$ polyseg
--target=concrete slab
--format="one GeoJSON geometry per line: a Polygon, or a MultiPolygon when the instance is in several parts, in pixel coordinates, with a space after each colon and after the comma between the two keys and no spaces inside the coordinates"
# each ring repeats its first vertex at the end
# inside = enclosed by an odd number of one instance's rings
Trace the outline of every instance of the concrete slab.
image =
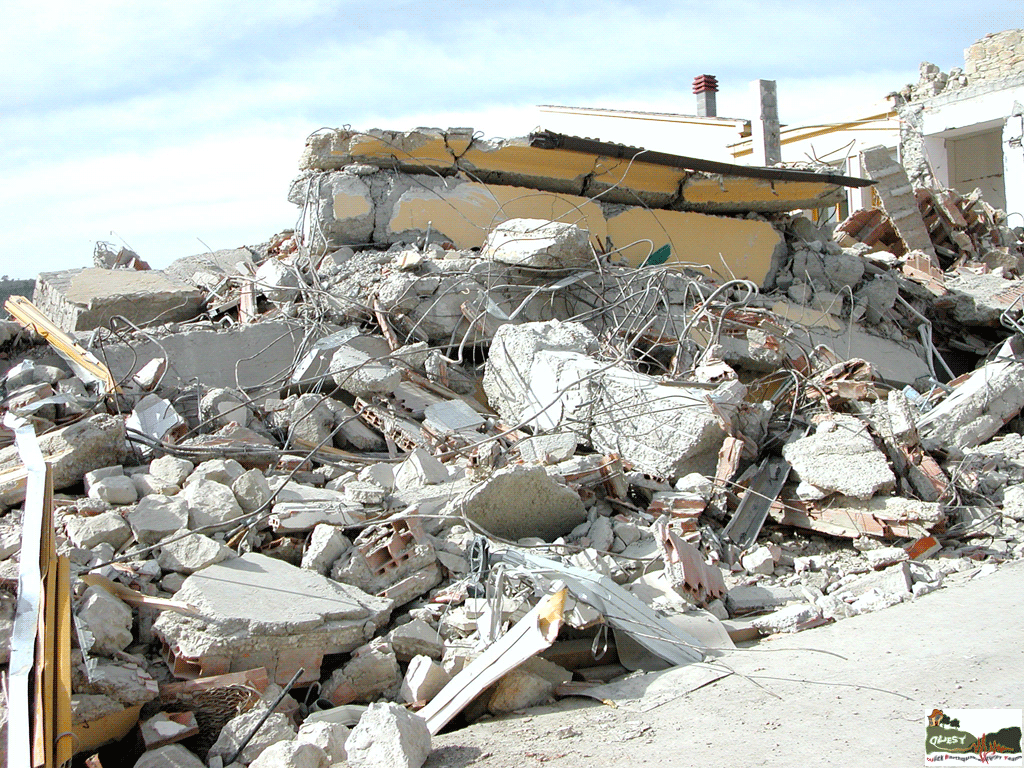
{"type": "Polygon", "coordinates": [[[86,268],[57,272],[39,273],[33,295],[33,303],[65,332],[85,331],[106,325],[114,316],[123,316],[139,327],[155,323],[179,322],[192,319],[198,314],[203,297],[202,291],[160,271],[112,270],[97,268],[86,268]]]}

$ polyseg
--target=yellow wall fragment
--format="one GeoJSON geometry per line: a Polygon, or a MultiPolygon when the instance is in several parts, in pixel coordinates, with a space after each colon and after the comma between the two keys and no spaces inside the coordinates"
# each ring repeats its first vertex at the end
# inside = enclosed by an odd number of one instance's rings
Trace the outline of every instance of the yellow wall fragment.
{"type": "Polygon", "coordinates": [[[455,182],[447,187],[434,190],[414,188],[404,193],[394,206],[389,225],[389,234],[396,234],[411,230],[424,232],[429,224],[432,230],[441,233],[461,249],[481,246],[488,232],[494,225],[513,218],[536,218],[572,223],[590,232],[600,243],[604,243],[607,232],[603,211],[599,205],[581,197],[545,192],[527,188],[455,182]]]}
{"type": "Polygon", "coordinates": [[[607,220],[608,237],[613,248],[622,249],[616,256],[632,266],[644,264],[689,264],[728,279],[732,277],[748,279],[761,286],[771,269],[773,252],[781,242],[781,236],[769,223],[758,220],[739,219],[688,212],[631,208],[607,220]]]}

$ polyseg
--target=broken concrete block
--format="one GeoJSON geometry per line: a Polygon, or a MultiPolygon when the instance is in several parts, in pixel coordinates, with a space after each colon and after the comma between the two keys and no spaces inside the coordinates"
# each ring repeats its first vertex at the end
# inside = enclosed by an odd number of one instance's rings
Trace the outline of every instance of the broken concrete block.
{"type": "Polygon", "coordinates": [[[771,575],[774,571],[774,559],[771,552],[767,546],[759,546],[752,551],[741,558],[741,566],[749,573],[771,575]]]}
{"type": "Polygon", "coordinates": [[[81,606],[77,612],[78,620],[93,634],[94,642],[90,652],[111,657],[117,652],[125,649],[132,641],[132,611],[126,604],[100,587],[93,586],[86,591],[81,606]]]}
{"type": "Polygon", "coordinates": [[[346,743],[349,765],[353,768],[421,768],[431,751],[430,732],[424,719],[395,704],[389,703],[376,703],[370,705],[350,735],[346,743]]]}
{"type": "Polygon", "coordinates": [[[234,422],[242,426],[249,426],[253,419],[253,414],[241,393],[237,390],[217,387],[207,391],[200,400],[199,409],[202,420],[211,424],[216,428],[224,427],[229,423],[234,422]]]}
{"type": "Polygon", "coordinates": [[[253,553],[218,563],[189,576],[175,597],[196,607],[210,620],[164,611],[152,627],[161,639],[174,670],[198,670],[207,675],[265,666],[272,679],[285,683],[299,665],[307,670],[302,681],[317,680],[322,655],[352,651],[365,643],[389,619],[393,601],[369,595],[352,586],[332,581],[312,572],[260,554],[253,553]]]}
{"type": "Polygon", "coordinates": [[[794,440],[783,447],[783,454],[802,483],[816,489],[817,497],[821,498],[831,493],[837,493],[864,500],[869,499],[878,492],[891,490],[895,487],[896,479],[883,454],[877,447],[862,421],[837,414],[833,420],[821,422],[813,435],[794,440]]]}
{"type": "Polygon", "coordinates": [[[910,559],[907,551],[901,547],[883,547],[878,549],[869,550],[863,553],[873,569],[878,569],[892,565],[910,559]]]}
{"type": "Polygon", "coordinates": [[[609,518],[602,515],[598,515],[590,526],[587,533],[592,548],[600,552],[606,552],[610,551],[613,544],[615,535],[613,529],[612,522],[609,518]]]}
{"type": "Polygon", "coordinates": [[[335,446],[343,448],[350,445],[361,451],[379,451],[387,447],[384,437],[366,425],[359,417],[352,408],[337,400],[329,399],[325,402],[331,408],[335,415],[335,426],[338,430],[335,434],[335,446]]]}
{"type": "Polygon", "coordinates": [[[319,746],[311,743],[295,740],[297,741],[280,741],[269,746],[250,764],[250,768],[329,768],[330,762],[327,753],[319,746]]]}
{"type": "Polygon", "coordinates": [[[713,474],[725,432],[720,418],[735,412],[746,391],[738,381],[727,381],[711,392],[703,388],[677,385],[668,386],[623,366],[610,365],[583,351],[595,350],[596,340],[581,324],[551,322],[544,323],[504,324],[497,331],[491,346],[483,384],[488,399],[507,425],[525,424],[537,431],[572,431],[581,443],[604,453],[615,453],[639,471],[671,479],[695,470],[713,474]]]}
{"type": "MultiPolygon", "coordinates": [[[[220,543],[200,534],[191,534],[162,545],[158,559],[160,567],[164,570],[187,574],[192,574],[214,564],[236,556],[234,551],[220,543]]],[[[170,538],[177,538],[177,534],[182,534],[188,531],[178,531],[170,538]]]]}
{"type": "Polygon", "coordinates": [[[363,468],[358,474],[358,479],[365,482],[373,482],[387,491],[393,490],[395,485],[395,469],[391,464],[383,463],[376,463],[363,468]]]}
{"type": "Polygon", "coordinates": [[[586,511],[578,494],[550,476],[541,466],[510,465],[497,471],[464,498],[462,510],[466,517],[477,523],[493,535],[514,540],[533,535],[549,542],[571,531],[586,519],[586,511]]]}
{"type": "Polygon", "coordinates": [[[132,511],[127,514],[127,521],[138,543],[144,546],[149,546],[155,544],[175,531],[188,527],[189,509],[186,501],[176,496],[154,495],[144,496],[132,511]]]}
{"type": "Polygon", "coordinates": [[[209,526],[218,526],[229,527],[230,521],[241,516],[243,512],[230,487],[214,480],[202,479],[189,483],[178,496],[188,505],[190,520],[189,528],[194,529],[209,526]]]}
{"type": "Polygon", "coordinates": [[[135,473],[129,476],[134,485],[139,498],[155,494],[159,495],[172,496],[176,494],[180,491],[180,487],[169,483],[153,475],[146,473],[135,473]]]}
{"type": "Polygon", "coordinates": [[[678,492],[695,494],[706,501],[709,501],[714,492],[714,484],[703,475],[699,473],[690,473],[676,481],[674,485],[674,490],[678,492]]]}
{"type": "Polygon", "coordinates": [[[124,476],[124,468],[121,464],[107,467],[100,468],[84,473],[83,482],[87,495],[91,491],[92,487],[99,481],[106,478],[124,476]]]}
{"type": "Polygon", "coordinates": [[[351,730],[343,724],[331,722],[318,722],[306,721],[301,726],[296,738],[296,742],[312,744],[321,748],[326,754],[330,764],[334,765],[345,761],[347,757],[345,745],[351,730]]]}
{"type": "Polygon", "coordinates": [[[812,625],[818,620],[822,618],[821,610],[816,606],[805,603],[800,603],[782,608],[768,615],[755,618],[751,623],[762,635],[797,632],[812,625]]]}
{"type": "Polygon", "coordinates": [[[488,711],[495,714],[517,711],[542,703],[550,697],[556,685],[568,683],[572,678],[571,672],[548,660],[535,656],[527,660],[501,678],[487,705],[488,711]]]}
{"type": "Polygon", "coordinates": [[[300,439],[314,446],[331,444],[332,439],[331,435],[335,425],[335,416],[333,411],[326,403],[326,398],[320,395],[312,394],[305,394],[297,397],[291,404],[284,418],[288,428],[288,434],[291,439],[300,439]]]}
{"type": "Polygon", "coordinates": [[[199,463],[184,482],[186,488],[199,481],[212,481],[229,486],[240,476],[246,472],[243,466],[238,462],[232,459],[214,459],[199,463]]]}
{"type": "Polygon", "coordinates": [[[354,650],[352,658],[339,669],[335,671],[323,686],[322,696],[337,705],[347,704],[353,702],[372,702],[383,693],[396,686],[402,678],[396,657],[390,647],[384,641],[378,640],[354,650]]]}
{"type": "MultiPolygon", "coordinates": [[[[122,460],[126,453],[124,438],[124,421],[106,414],[97,414],[55,431],[39,436],[38,441],[40,450],[50,463],[55,490],[60,490],[81,482],[85,473],[99,467],[109,466],[122,460]]],[[[0,504],[14,504],[24,499],[24,483],[15,480],[0,485],[0,504]]],[[[0,473],[23,467],[17,447],[12,445],[0,450],[0,473]]]]}
{"type": "Polygon", "coordinates": [[[568,459],[575,455],[578,443],[577,436],[570,432],[555,432],[548,434],[539,434],[523,440],[516,445],[523,460],[527,462],[546,464],[554,464],[568,459]]]}
{"type": "Polygon", "coordinates": [[[38,275],[32,301],[37,308],[65,332],[86,331],[106,325],[115,316],[122,316],[138,326],[145,326],[157,320],[164,323],[190,320],[198,314],[203,298],[202,292],[158,270],[139,271],[124,269],[111,270],[95,268],[86,268],[55,272],[45,272],[38,275]]]}
{"type": "MultiPolygon", "coordinates": [[[[253,730],[265,714],[267,704],[263,702],[252,709],[231,719],[226,723],[209,751],[209,758],[218,757],[227,760],[235,753],[242,742],[253,730]]],[[[295,737],[296,733],[287,715],[275,712],[271,714],[251,739],[238,757],[238,763],[251,764],[265,750],[273,744],[292,741],[295,737]]]]}
{"type": "Polygon", "coordinates": [[[257,270],[255,276],[255,287],[272,301],[282,303],[292,301],[298,293],[298,289],[302,282],[295,267],[289,266],[274,258],[269,258],[257,270]]]}
{"type": "Polygon", "coordinates": [[[158,696],[159,688],[156,680],[142,668],[134,663],[118,660],[107,661],[96,658],[92,660],[88,672],[84,666],[75,665],[72,670],[72,688],[83,693],[101,694],[111,697],[123,706],[129,707],[148,702],[158,696]]]}
{"type": "Polygon", "coordinates": [[[150,474],[168,483],[181,488],[185,481],[195,468],[194,464],[190,461],[172,456],[166,455],[150,461],[149,470],[150,474]]]}
{"type": "Polygon", "coordinates": [[[416,618],[411,621],[396,627],[387,635],[387,639],[399,661],[406,662],[417,656],[422,655],[435,659],[441,659],[444,653],[445,647],[444,641],[436,629],[422,619],[416,618]]]}
{"type": "Polygon", "coordinates": [[[351,346],[346,345],[338,348],[332,358],[329,369],[334,381],[339,387],[357,397],[370,398],[393,393],[401,380],[401,372],[395,368],[386,360],[376,359],[364,352],[351,346]]]}
{"type": "Polygon", "coordinates": [[[725,598],[726,605],[733,616],[742,615],[780,606],[788,602],[799,599],[796,593],[790,588],[757,585],[759,586],[739,586],[731,588],[725,598]]]}
{"type": "Polygon", "coordinates": [[[154,750],[167,745],[179,742],[185,739],[199,734],[200,730],[194,712],[173,713],[172,717],[165,712],[160,712],[144,721],[140,721],[139,726],[140,734],[147,750],[154,750]]]}
{"type": "Polygon", "coordinates": [[[590,233],[574,224],[540,219],[519,218],[509,220],[497,225],[489,232],[481,250],[480,257],[518,266],[543,269],[582,268],[596,264],[596,256],[589,241],[590,233]]]}
{"type": "Polygon", "coordinates": [[[236,478],[230,486],[241,508],[248,513],[254,512],[262,507],[272,497],[272,491],[266,477],[257,469],[251,469],[236,478]]]}
{"type": "Polygon", "coordinates": [[[428,703],[451,679],[451,675],[438,663],[429,657],[421,655],[413,658],[410,662],[405,676],[401,685],[401,694],[405,702],[409,704],[428,703]]]}
{"type": "Polygon", "coordinates": [[[394,484],[397,489],[403,490],[448,482],[451,478],[448,468],[427,451],[421,448],[417,448],[395,469],[394,484]]]}
{"type": "Polygon", "coordinates": [[[112,511],[93,516],[77,516],[67,520],[66,527],[68,537],[75,546],[91,549],[102,543],[109,543],[116,551],[132,536],[132,530],[119,513],[112,511]]]}
{"type": "Polygon", "coordinates": [[[1024,364],[1018,362],[1024,354],[1024,341],[1018,335],[1007,340],[1000,349],[997,358],[974,371],[943,400],[918,420],[923,445],[927,451],[945,450],[953,459],[962,458],[965,450],[984,444],[1024,407],[1024,364]]]}
{"type": "Polygon", "coordinates": [[[138,493],[131,479],[123,475],[116,475],[102,478],[93,483],[88,493],[89,497],[106,502],[110,504],[123,505],[134,504],[138,499],[138,493]]]}
{"type": "Polygon", "coordinates": [[[344,536],[341,529],[335,526],[323,524],[318,524],[313,530],[302,556],[301,568],[312,570],[325,576],[329,573],[335,561],[352,546],[348,538],[344,536]]]}
{"type": "Polygon", "coordinates": [[[134,768],[206,768],[205,764],[193,753],[180,744],[170,744],[144,753],[135,763],[134,768]]]}

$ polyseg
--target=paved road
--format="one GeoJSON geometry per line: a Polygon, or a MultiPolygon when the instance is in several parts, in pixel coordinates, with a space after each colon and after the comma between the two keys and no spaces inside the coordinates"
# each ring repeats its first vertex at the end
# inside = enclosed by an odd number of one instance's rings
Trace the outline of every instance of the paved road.
{"type": "Polygon", "coordinates": [[[924,716],[934,708],[1024,708],[1024,562],[1015,562],[909,602],[761,644],[755,650],[730,653],[724,660],[737,673],[647,712],[629,711],[574,699],[530,711],[528,716],[490,720],[437,738],[426,768],[458,768],[469,765],[500,768],[615,766],[911,766],[924,766],[924,716]],[[842,659],[804,649],[823,649],[841,655],[842,659]]]}

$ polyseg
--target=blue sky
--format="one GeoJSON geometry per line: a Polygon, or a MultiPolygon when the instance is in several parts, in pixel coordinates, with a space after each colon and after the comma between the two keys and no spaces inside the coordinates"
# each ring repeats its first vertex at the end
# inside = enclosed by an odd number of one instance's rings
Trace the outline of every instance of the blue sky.
{"type": "Polygon", "coordinates": [[[744,116],[747,84],[757,77],[777,80],[781,120],[791,124],[824,120],[851,105],[872,103],[917,78],[918,64],[927,59],[945,69],[963,64],[963,49],[987,33],[1024,25],[1022,0],[989,0],[968,7],[959,2],[907,0],[834,3],[728,0],[716,3],[601,0],[594,2],[360,2],[313,0],[241,2],[29,2],[6,0],[0,39],[0,230],[4,237],[0,274],[30,278],[39,272],[89,265],[96,240],[127,242],[156,268],[184,255],[260,242],[294,223],[296,210],[285,199],[306,136],[320,127],[393,128],[471,126],[491,137],[523,135],[544,122],[538,103],[693,112],[690,82],[696,74],[713,73],[720,79],[719,114],[744,116]]]}

